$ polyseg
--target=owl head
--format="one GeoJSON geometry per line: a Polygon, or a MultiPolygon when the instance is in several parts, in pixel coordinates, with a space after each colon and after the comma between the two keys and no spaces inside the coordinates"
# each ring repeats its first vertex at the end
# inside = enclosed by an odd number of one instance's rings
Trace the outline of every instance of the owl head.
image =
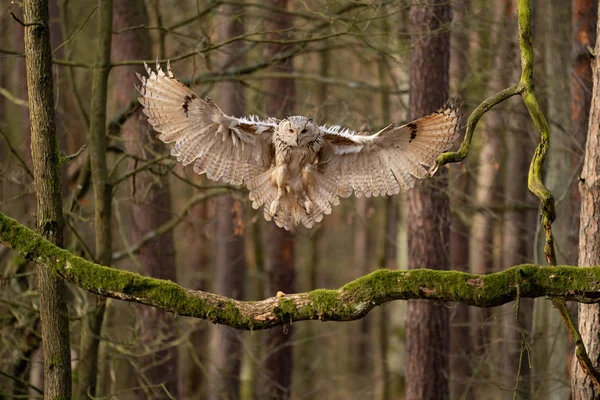
{"type": "Polygon", "coordinates": [[[280,121],[277,129],[276,136],[281,140],[291,146],[304,146],[318,137],[320,131],[316,123],[310,118],[302,116],[289,116],[280,121]]]}

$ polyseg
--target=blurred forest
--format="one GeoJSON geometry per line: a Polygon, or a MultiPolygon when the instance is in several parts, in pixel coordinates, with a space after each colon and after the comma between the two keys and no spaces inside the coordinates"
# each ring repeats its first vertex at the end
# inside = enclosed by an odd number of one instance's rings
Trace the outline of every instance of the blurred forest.
{"type": "MultiPolygon", "coordinates": [[[[389,198],[347,198],[316,227],[289,233],[264,220],[262,210],[253,210],[246,189],[210,181],[170,158],[170,148],[159,142],[137,102],[135,72],[144,73],[143,62],[170,60],[174,73],[200,96],[210,96],[227,114],[268,116],[307,115],[322,123],[375,132],[393,121],[404,122],[433,111],[449,98],[461,99],[467,117],[481,101],[520,81],[521,71],[516,0],[376,1],[268,0],[264,1],[120,0],[49,0],[48,5],[56,134],[64,164],[60,170],[65,249],[90,261],[240,300],[256,301],[277,295],[338,287],[378,269],[451,269],[485,275],[525,263],[545,265],[544,230],[539,200],[527,190],[529,162],[541,137],[519,95],[494,106],[479,122],[467,159],[444,167],[419,187],[389,198]]],[[[151,399],[591,399],[598,395],[574,362],[573,341],[552,303],[543,297],[488,308],[419,300],[389,302],[356,321],[342,323],[313,321],[289,323],[266,330],[243,331],[204,320],[178,316],[153,307],[101,297],[67,283],[63,301],[52,312],[67,318],[73,398],[151,399]]],[[[585,147],[592,90],[592,58],[598,18],[597,0],[531,0],[535,91],[552,133],[543,181],[556,197],[555,244],[557,265],[600,265],[600,244],[591,256],[580,242],[580,210],[594,210],[593,203],[582,208],[579,185],[585,161],[600,158],[585,147]]],[[[28,18],[19,1],[4,1],[0,7],[0,211],[26,225],[36,227],[35,164],[30,122],[26,70],[28,18]]],[[[0,399],[43,398],[45,389],[39,294],[35,264],[0,243],[0,399]]],[[[595,337],[592,364],[600,365],[599,307],[580,305],[580,330],[595,337]]],[[[590,130],[598,153],[598,128],[590,130]]],[[[599,236],[590,229],[581,240],[599,236]]],[[[578,304],[567,304],[576,317],[578,304]]],[[[47,75],[29,79],[49,82],[47,75]]]]}

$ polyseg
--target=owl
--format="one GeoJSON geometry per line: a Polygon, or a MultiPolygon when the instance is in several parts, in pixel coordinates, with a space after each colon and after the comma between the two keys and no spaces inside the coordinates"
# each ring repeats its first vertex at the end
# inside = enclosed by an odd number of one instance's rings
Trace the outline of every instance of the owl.
{"type": "Polygon", "coordinates": [[[137,75],[141,82],[139,100],[150,123],[165,143],[175,143],[170,153],[185,165],[193,163],[194,171],[211,179],[237,185],[246,184],[254,209],[264,206],[264,217],[289,231],[301,223],[309,228],[332,211],[332,207],[339,204],[339,198],[349,197],[353,193],[357,196],[381,196],[398,194],[400,187],[407,189],[428,175],[427,167],[432,166],[437,156],[451,147],[458,135],[460,116],[456,106],[447,105],[428,115],[402,126],[392,123],[376,133],[357,132],[338,126],[319,125],[310,118],[302,116],[289,116],[280,120],[275,118],[260,119],[254,116],[240,118],[227,115],[209,98],[201,99],[174,76],[168,63],[166,74],[157,62],[156,73],[145,65],[148,76],[137,75]]]}

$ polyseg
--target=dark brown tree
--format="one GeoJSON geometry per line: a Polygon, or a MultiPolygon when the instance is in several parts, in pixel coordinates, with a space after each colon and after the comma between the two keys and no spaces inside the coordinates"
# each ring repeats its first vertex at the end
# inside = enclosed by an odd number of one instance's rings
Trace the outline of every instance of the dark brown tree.
{"type": "MultiPolygon", "coordinates": [[[[245,294],[246,261],[244,247],[243,204],[228,195],[217,200],[215,205],[217,222],[213,290],[217,293],[238,299],[243,299],[245,294]]],[[[231,400],[238,399],[240,395],[240,378],[242,347],[241,334],[230,327],[214,327],[210,343],[209,394],[210,400],[231,400]]],[[[229,81],[221,84],[219,102],[225,113],[232,115],[246,115],[246,104],[243,85],[238,81],[229,81]]],[[[238,5],[226,5],[221,8],[225,18],[220,22],[219,30],[220,40],[224,40],[241,35],[245,32],[243,15],[245,7],[238,5]]],[[[232,68],[242,65],[245,59],[243,42],[237,41],[223,48],[224,54],[220,61],[223,69],[232,68]]]]}
{"type": "MultiPolygon", "coordinates": [[[[419,117],[435,110],[447,100],[449,87],[449,68],[450,36],[447,25],[450,21],[451,13],[450,3],[443,1],[414,2],[410,10],[411,55],[409,120],[419,117]]],[[[448,370],[449,364],[449,315],[446,305],[420,301],[408,301],[406,321],[406,346],[407,350],[406,369],[406,400],[443,400],[449,398],[448,370]]],[[[449,269],[449,232],[450,216],[447,189],[447,171],[443,167],[438,175],[408,192],[408,263],[410,269],[425,268],[449,269]]]]}
{"type": "MultiPolygon", "coordinates": [[[[26,0],[23,4],[24,11],[26,67],[31,133],[31,150],[36,198],[36,230],[44,237],[59,246],[63,246],[63,237],[62,188],[59,169],[61,163],[57,140],[54,110],[52,67],[52,54],[50,41],[48,5],[47,1],[26,0]]],[[[69,330],[69,319],[65,296],[65,283],[43,266],[39,264],[36,269],[38,281],[40,318],[44,356],[44,397],[51,399],[66,399],[71,397],[71,368],[69,330]]]]}
{"type": "MultiPolygon", "coordinates": [[[[579,185],[581,197],[580,230],[579,241],[579,266],[588,266],[600,263],[600,128],[600,61],[596,58],[592,61],[593,90],[591,100],[588,131],[584,162],[579,185]]],[[[600,364],[600,305],[586,305],[580,304],[579,309],[579,327],[585,346],[594,365],[598,368],[600,364]]],[[[593,385],[591,380],[577,363],[572,374],[572,397],[577,400],[597,399],[599,394],[593,385]]],[[[584,32],[579,40],[586,40],[585,35],[590,33],[589,28],[590,21],[579,20],[576,26],[584,32]],[[579,24],[584,25],[582,29],[579,24]]],[[[591,11],[595,8],[593,4],[589,4],[588,7],[576,7],[574,12],[579,13],[584,10],[591,11]]],[[[596,40],[594,52],[600,55],[600,41],[596,40]]],[[[600,21],[598,21],[596,29],[600,28],[600,21]]],[[[585,104],[585,98],[578,98],[585,104]]],[[[600,34],[597,29],[596,39],[600,34]]],[[[596,14],[600,20],[600,13],[596,14]]]]}
{"type": "MultiPolygon", "coordinates": [[[[91,113],[88,137],[90,160],[90,166],[94,190],[95,261],[110,265],[112,261],[112,236],[111,225],[112,203],[112,189],[109,183],[106,155],[106,137],[105,133],[107,100],[107,88],[111,57],[112,13],[112,0],[103,0],[98,3],[96,50],[96,68],[92,76],[91,113]]],[[[82,320],[82,324],[79,354],[77,397],[83,399],[96,395],[98,368],[98,355],[106,302],[105,298],[87,295],[89,307],[82,320]]]]}
{"type": "MultiPolygon", "coordinates": [[[[141,345],[149,355],[138,361],[138,371],[139,383],[145,390],[139,392],[140,398],[167,398],[177,397],[177,349],[168,342],[175,337],[175,327],[173,315],[148,307],[140,307],[138,315],[139,331],[141,345]],[[155,350],[158,345],[163,350],[155,350]]],[[[146,235],[169,220],[171,216],[171,201],[168,181],[163,171],[158,168],[154,170],[145,170],[138,173],[131,179],[129,188],[132,200],[131,209],[131,242],[137,243],[146,235]]],[[[115,0],[113,8],[113,31],[123,31],[113,35],[112,52],[114,61],[152,59],[152,43],[147,29],[123,30],[128,27],[148,24],[144,0],[115,0]]],[[[163,144],[156,137],[141,109],[137,109],[122,125],[121,134],[125,139],[125,149],[131,156],[129,166],[132,170],[139,166],[140,160],[150,160],[163,151],[163,144]]],[[[155,237],[142,246],[137,257],[146,275],[164,279],[176,280],[175,257],[172,230],[155,237]]],[[[114,69],[115,101],[119,108],[124,108],[136,95],[134,86],[137,82],[135,71],[143,73],[143,68],[120,67],[114,69]]]]}
{"type": "MultiPolygon", "coordinates": [[[[463,165],[451,165],[449,175],[453,189],[450,193],[451,210],[450,254],[452,269],[467,272],[469,268],[469,231],[466,213],[470,185],[467,167],[463,165]]],[[[462,399],[469,399],[469,388],[470,364],[472,348],[471,341],[464,339],[470,337],[469,315],[470,311],[468,306],[456,303],[452,305],[450,316],[450,338],[451,342],[450,367],[450,398],[455,400],[462,399]]],[[[467,15],[470,8],[471,0],[458,0],[453,3],[453,11],[456,27],[451,34],[450,75],[450,84],[455,98],[466,99],[465,90],[468,77],[469,67],[468,61],[471,50],[467,20],[467,15]]]]}
{"type": "MultiPolygon", "coordinates": [[[[288,399],[291,395],[293,352],[291,341],[293,330],[292,326],[287,326],[283,329],[277,328],[267,332],[265,339],[267,353],[261,373],[261,382],[258,387],[258,397],[265,399],[288,399]]],[[[286,293],[293,293],[295,280],[295,257],[294,234],[271,223],[267,223],[264,230],[265,260],[265,267],[268,281],[265,295],[272,296],[279,291],[286,293]]],[[[270,78],[265,83],[265,89],[267,93],[266,114],[280,116],[294,115],[299,112],[295,109],[295,83],[293,79],[287,78],[270,78]]],[[[271,38],[275,40],[290,39],[289,30],[292,25],[291,16],[274,11],[268,11],[266,18],[266,26],[271,38]]],[[[274,65],[269,69],[275,73],[290,73],[295,69],[291,58],[274,65]]],[[[268,53],[271,57],[284,52],[289,49],[282,44],[274,43],[268,46],[268,53]]],[[[274,7],[286,10],[288,6],[288,0],[270,0],[269,4],[274,7]]]]}

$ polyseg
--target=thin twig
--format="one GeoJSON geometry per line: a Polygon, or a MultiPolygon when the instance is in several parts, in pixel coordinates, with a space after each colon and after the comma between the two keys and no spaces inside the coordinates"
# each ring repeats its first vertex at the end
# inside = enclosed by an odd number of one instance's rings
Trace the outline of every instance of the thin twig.
{"type": "Polygon", "coordinates": [[[29,176],[33,179],[33,174],[25,161],[21,156],[14,148],[8,138],[5,132],[0,127],[0,133],[6,142],[8,146],[10,151],[18,160],[22,166],[29,176]]]}
{"type": "Polygon", "coordinates": [[[15,21],[17,21],[21,26],[26,27],[38,26],[43,27],[45,26],[45,24],[37,22],[30,23],[26,23],[23,21],[18,17],[11,11],[9,11],[9,13],[15,21]]]}

